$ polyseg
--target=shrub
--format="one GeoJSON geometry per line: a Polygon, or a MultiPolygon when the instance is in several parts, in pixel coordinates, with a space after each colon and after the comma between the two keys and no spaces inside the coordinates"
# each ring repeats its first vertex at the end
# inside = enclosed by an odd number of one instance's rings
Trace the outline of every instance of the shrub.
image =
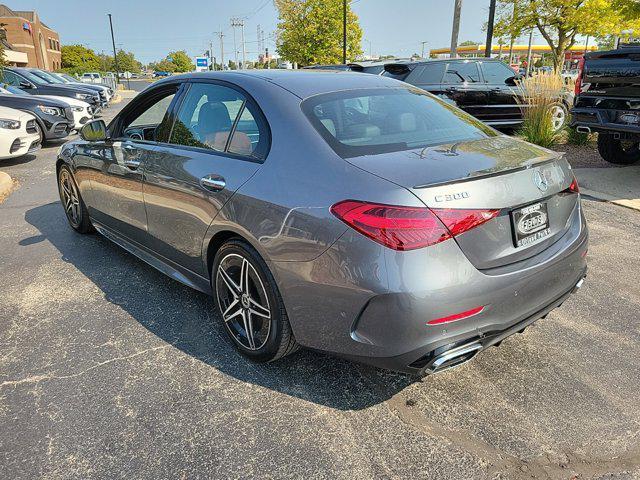
{"type": "Polygon", "coordinates": [[[551,147],[559,140],[560,131],[554,131],[551,113],[551,107],[558,102],[565,87],[563,79],[559,75],[553,74],[540,73],[524,79],[518,85],[520,99],[519,99],[523,117],[523,123],[519,133],[529,142],[545,147],[551,147]]]}
{"type": "Polygon", "coordinates": [[[591,138],[590,134],[586,133],[577,132],[574,128],[567,128],[567,143],[573,145],[582,146],[587,145],[591,142],[591,138]]]}

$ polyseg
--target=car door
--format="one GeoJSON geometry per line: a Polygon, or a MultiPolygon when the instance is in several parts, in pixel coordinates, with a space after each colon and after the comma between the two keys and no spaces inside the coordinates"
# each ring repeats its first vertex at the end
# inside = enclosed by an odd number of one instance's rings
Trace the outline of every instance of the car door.
{"type": "Polygon", "coordinates": [[[487,114],[488,99],[487,92],[487,88],[481,81],[480,72],[476,60],[457,60],[448,63],[445,72],[443,80],[442,90],[445,95],[456,103],[457,106],[477,118],[484,120],[487,114]]]}
{"type": "Polygon", "coordinates": [[[488,108],[485,116],[487,121],[508,123],[521,120],[522,118],[518,95],[518,90],[514,83],[514,78],[515,74],[513,70],[501,61],[482,61],[479,62],[483,75],[484,82],[488,89],[488,108]]]}
{"type": "Polygon", "coordinates": [[[147,220],[143,197],[142,182],[146,164],[152,162],[156,157],[165,155],[160,142],[169,135],[166,127],[170,125],[169,108],[176,95],[180,84],[172,84],[151,90],[132,102],[110,126],[111,138],[104,142],[89,143],[80,147],[90,169],[89,175],[91,190],[88,206],[90,214],[97,222],[123,236],[128,240],[144,245],[148,243],[147,232],[147,220]]]}
{"type": "Polygon", "coordinates": [[[168,143],[162,147],[164,154],[149,159],[145,166],[144,194],[151,248],[168,260],[199,275],[206,275],[206,268],[202,263],[202,243],[207,230],[220,209],[243,184],[257,172],[266,156],[270,140],[267,123],[257,104],[244,92],[232,85],[222,82],[202,80],[191,83],[176,106],[174,114],[175,119],[168,143]]]}
{"type": "Polygon", "coordinates": [[[405,80],[405,81],[442,98],[446,97],[446,87],[443,83],[443,79],[446,63],[438,61],[418,66],[412,70],[405,80]]]}

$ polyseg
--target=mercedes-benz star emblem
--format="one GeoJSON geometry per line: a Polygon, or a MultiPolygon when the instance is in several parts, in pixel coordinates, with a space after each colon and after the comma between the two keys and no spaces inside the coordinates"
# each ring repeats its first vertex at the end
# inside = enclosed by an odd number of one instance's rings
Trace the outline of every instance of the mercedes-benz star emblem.
{"type": "Polygon", "coordinates": [[[534,182],[538,189],[542,192],[546,192],[548,188],[548,182],[544,175],[538,170],[536,170],[534,174],[534,179],[533,177],[534,182]]]}

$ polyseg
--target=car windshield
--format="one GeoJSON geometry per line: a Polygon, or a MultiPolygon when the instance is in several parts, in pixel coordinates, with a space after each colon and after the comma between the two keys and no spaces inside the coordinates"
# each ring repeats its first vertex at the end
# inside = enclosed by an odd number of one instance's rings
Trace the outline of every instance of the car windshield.
{"type": "Polygon", "coordinates": [[[51,83],[61,84],[65,82],[55,77],[49,73],[44,71],[33,71],[34,74],[38,76],[51,83]]]}
{"type": "Polygon", "coordinates": [[[64,74],[57,74],[61,79],[65,80],[70,83],[73,82],[78,82],[78,80],[68,75],[64,74]]]}
{"type": "Polygon", "coordinates": [[[20,70],[18,73],[26,78],[33,83],[37,85],[46,85],[53,82],[50,82],[42,78],[27,70],[20,70]]]}
{"type": "Polygon", "coordinates": [[[342,91],[310,97],[302,103],[303,110],[314,126],[336,152],[343,157],[350,157],[413,149],[442,144],[496,136],[497,132],[464,112],[421,90],[404,88],[392,89],[383,89],[342,91]]]}

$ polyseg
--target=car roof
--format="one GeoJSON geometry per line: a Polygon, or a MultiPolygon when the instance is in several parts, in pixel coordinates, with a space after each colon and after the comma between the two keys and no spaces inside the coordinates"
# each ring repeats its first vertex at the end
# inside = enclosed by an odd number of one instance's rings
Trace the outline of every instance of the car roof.
{"type": "Polygon", "coordinates": [[[320,70],[321,69],[293,70],[276,69],[266,70],[256,70],[203,72],[178,75],[157,81],[156,85],[174,82],[178,80],[197,79],[209,79],[226,80],[241,86],[252,79],[259,79],[281,87],[302,99],[315,95],[343,90],[373,88],[406,87],[408,86],[393,79],[376,75],[370,75],[357,72],[320,70]]]}

